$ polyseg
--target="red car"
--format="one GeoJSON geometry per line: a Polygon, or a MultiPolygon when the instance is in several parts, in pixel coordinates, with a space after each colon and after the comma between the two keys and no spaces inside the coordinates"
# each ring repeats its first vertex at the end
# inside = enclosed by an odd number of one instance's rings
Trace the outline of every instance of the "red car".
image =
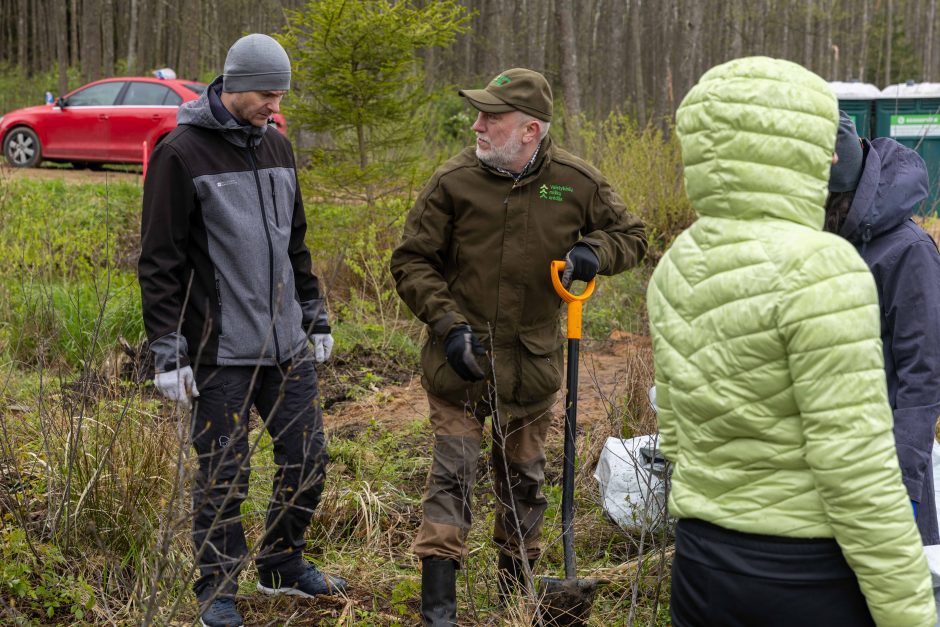
{"type": "MultiPolygon", "coordinates": [[[[150,150],[176,126],[176,113],[180,104],[198,98],[207,86],[203,83],[175,79],[171,80],[146,77],[117,77],[96,81],[75,90],[54,103],[15,110],[0,117],[0,139],[5,157],[10,164],[17,167],[36,167],[42,160],[79,163],[143,163],[143,142],[147,142],[150,150]]],[[[274,116],[275,127],[286,134],[286,122],[281,114],[274,116]]]]}

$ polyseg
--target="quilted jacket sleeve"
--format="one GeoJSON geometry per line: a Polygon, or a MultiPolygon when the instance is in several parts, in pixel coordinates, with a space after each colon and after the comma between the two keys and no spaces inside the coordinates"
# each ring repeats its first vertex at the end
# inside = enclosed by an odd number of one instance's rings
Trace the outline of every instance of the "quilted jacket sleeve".
{"type": "MultiPolygon", "coordinates": [[[[671,396],[671,385],[664,373],[662,364],[656,363],[655,374],[656,396],[656,414],[658,431],[660,436],[659,445],[660,450],[665,457],[673,463],[677,461],[678,452],[677,427],[675,415],[672,409],[671,396]]],[[[664,355],[669,349],[664,334],[657,329],[651,315],[650,329],[654,347],[654,357],[664,355]]],[[[660,292],[654,275],[654,279],[650,281],[647,294],[647,303],[650,310],[667,306],[660,292]]]]}
{"type": "Polygon", "coordinates": [[[802,419],[806,460],[813,474],[815,485],[836,538],[856,575],[877,625],[934,625],[936,618],[930,576],[899,470],[892,433],[892,416],[887,397],[880,337],[879,307],[873,280],[862,260],[839,243],[828,245],[812,255],[788,279],[779,307],[779,328],[787,347],[794,394],[802,419]]]}
{"type": "Polygon", "coordinates": [[[431,179],[408,214],[401,243],[393,252],[390,267],[399,295],[420,320],[432,327],[435,333],[443,337],[456,325],[467,323],[448,287],[443,274],[444,260],[449,248],[453,224],[453,205],[437,175],[431,179]]]}
{"type": "Polygon", "coordinates": [[[605,275],[614,275],[636,265],[643,258],[648,246],[643,223],[636,217],[627,212],[623,202],[602,176],[598,172],[597,179],[598,188],[591,201],[587,214],[587,222],[583,231],[583,242],[592,246],[599,259],[599,273],[605,275]]]}

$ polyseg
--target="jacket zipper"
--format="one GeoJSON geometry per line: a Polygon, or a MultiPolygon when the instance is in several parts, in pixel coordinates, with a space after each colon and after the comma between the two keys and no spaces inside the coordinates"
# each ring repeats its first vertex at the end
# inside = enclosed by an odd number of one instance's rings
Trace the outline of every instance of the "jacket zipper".
{"type": "Polygon", "coordinates": [[[264,204],[262,187],[255,157],[255,147],[251,146],[248,149],[249,160],[251,164],[256,182],[261,210],[263,224],[268,246],[269,266],[269,308],[272,326],[276,363],[281,362],[278,338],[275,319],[274,294],[274,250],[266,215],[265,204],[264,204]]]}
{"type": "Polygon", "coordinates": [[[215,281],[215,285],[217,297],[219,312],[219,319],[217,325],[218,331],[220,336],[224,335],[224,330],[222,324],[222,299],[220,282],[220,278],[216,274],[215,281]]]}
{"type": "Polygon", "coordinates": [[[514,180],[512,185],[504,200],[504,207],[508,208],[508,205],[512,192],[516,189],[518,181],[514,180]]]}
{"type": "Polygon", "coordinates": [[[279,227],[279,214],[277,202],[276,188],[275,183],[275,178],[272,172],[269,176],[269,180],[271,185],[272,195],[272,202],[273,208],[272,210],[274,214],[276,227],[279,227]]]}

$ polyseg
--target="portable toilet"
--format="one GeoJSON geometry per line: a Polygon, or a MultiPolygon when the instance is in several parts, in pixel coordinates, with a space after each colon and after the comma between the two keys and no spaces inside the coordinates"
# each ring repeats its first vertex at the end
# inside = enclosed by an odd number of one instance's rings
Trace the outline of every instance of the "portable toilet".
{"type": "Polygon", "coordinates": [[[900,143],[915,149],[919,153],[926,163],[929,178],[930,192],[927,199],[917,212],[922,215],[938,215],[940,208],[940,83],[909,83],[892,85],[884,89],[876,103],[875,137],[892,137],[900,143]]]}
{"type": "Polygon", "coordinates": [[[875,103],[882,93],[880,89],[873,84],[856,81],[848,82],[833,81],[828,83],[839,102],[839,108],[852,118],[859,136],[870,139],[872,137],[875,103]]]}

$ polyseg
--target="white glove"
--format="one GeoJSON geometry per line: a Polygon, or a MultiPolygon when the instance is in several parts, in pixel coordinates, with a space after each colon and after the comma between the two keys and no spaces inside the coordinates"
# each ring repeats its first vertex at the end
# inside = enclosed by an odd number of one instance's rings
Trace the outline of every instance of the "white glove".
{"type": "Polygon", "coordinates": [[[322,363],[330,358],[334,341],[331,334],[327,333],[323,334],[314,334],[310,337],[314,348],[314,359],[317,364],[322,363]]]}
{"type": "Polygon", "coordinates": [[[156,374],[154,378],[155,386],[163,396],[182,405],[188,410],[192,405],[191,399],[200,396],[194,381],[194,377],[191,365],[182,368],[156,374]]]}

